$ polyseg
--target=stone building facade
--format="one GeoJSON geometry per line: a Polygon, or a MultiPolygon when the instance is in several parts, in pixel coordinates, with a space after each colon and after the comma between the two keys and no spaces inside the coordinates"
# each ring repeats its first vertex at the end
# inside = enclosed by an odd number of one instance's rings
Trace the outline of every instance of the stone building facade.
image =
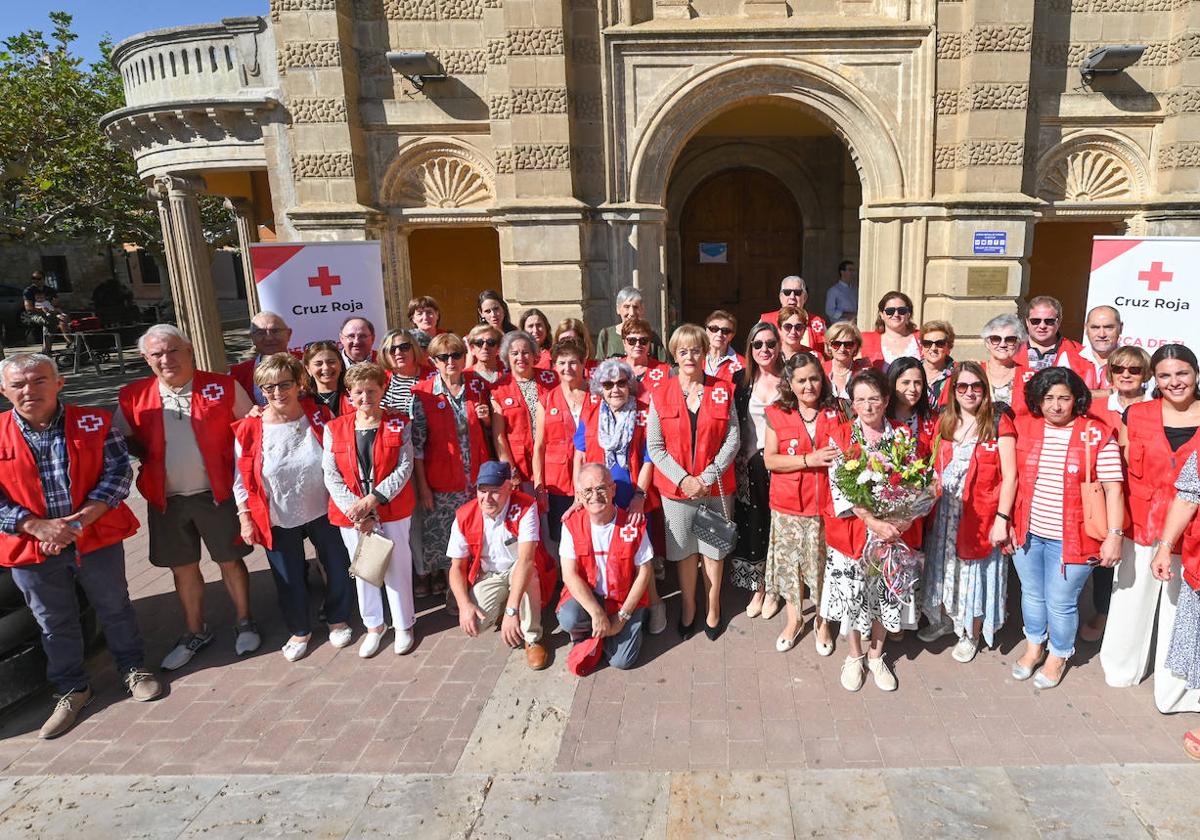
{"type": "Polygon", "coordinates": [[[747,320],[774,303],[779,277],[799,270],[810,282],[816,311],[841,259],[858,260],[864,325],[882,291],[901,288],[916,301],[918,318],[949,317],[970,347],[984,320],[1033,292],[1055,292],[1068,303],[1068,324],[1080,321],[1093,233],[1200,234],[1200,3],[1193,0],[271,0],[269,16],[146,33],[120,43],[114,57],[125,80],[127,107],[104,118],[109,137],[133,154],[160,208],[181,317],[200,340],[206,365],[223,364],[219,343],[202,335],[214,305],[194,204],[198,190],[227,196],[239,215],[242,240],[381,240],[387,297],[396,324],[411,294],[433,293],[459,329],[473,318],[474,292],[499,284],[515,310],[537,305],[554,318],[582,312],[595,329],[613,320],[612,295],[629,282],[644,290],[651,319],[664,326],[720,306],[747,320]],[[1082,86],[1078,66],[1093,48],[1128,42],[1148,47],[1126,72],[1082,86]],[[446,72],[443,80],[410,79],[392,69],[387,53],[428,51],[446,72]],[[975,253],[979,232],[1005,234],[1001,253],[975,253]],[[699,259],[704,244],[724,245],[724,263],[699,259]]]}

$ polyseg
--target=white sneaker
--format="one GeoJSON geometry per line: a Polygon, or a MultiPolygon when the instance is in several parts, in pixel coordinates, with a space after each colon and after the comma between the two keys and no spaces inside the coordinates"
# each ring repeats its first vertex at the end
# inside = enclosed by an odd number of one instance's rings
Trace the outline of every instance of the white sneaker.
{"type": "Polygon", "coordinates": [[[874,678],[874,682],[880,690],[888,692],[895,691],[897,687],[897,682],[895,677],[883,657],[875,658],[867,657],[867,666],[874,678]]]}
{"type": "Polygon", "coordinates": [[[926,643],[931,643],[944,636],[955,633],[954,623],[944,616],[938,624],[932,623],[921,629],[917,634],[919,640],[926,643]]]}
{"type": "Polygon", "coordinates": [[[187,633],[178,640],[176,645],[167,655],[164,659],[161,666],[163,670],[169,671],[179,669],[185,665],[201,650],[213,641],[214,635],[205,627],[200,633],[196,634],[187,633]]]}
{"type": "Polygon", "coordinates": [[[413,647],[415,643],[415,638],[411,630],[402,630],[396,627],[395,632],[394,646],[393,647],[395,654],[400,655],[408,653],[413,647]]]}
{"type": "Polygon", "coordinates": [[[961,663],[968,663],[973,660],[977,652],[978,646],[978,641],[964,635],[958,641],[954,647],[952,653],[952,657],[957,661],[961,663]]]}
{"type": "Polygon", "coordinates": [[[349,626],[329,630],[329,638],[330,644],[337,648],[342,648],[346,647],[352,642],[353,632],[349,626]]]}
{"type": "Polygon", "coordinates": [[[261,638],[258,626],[252,619],[245,619],[237,623],[234,629],[236,634],[235,645],[235,651],[238,656],[243,656],[258,650],[261,645],[261,638]]]}
{"type": "Polygon", "coordinates": [[[385,631],[376,632],[374,631],[368,631],[361,642],[358,653],[361,658],[369,658],[375,655],[378,651],[381,645],[382,639],[385,631]]]}
{"type": "Polygon", "coordinates": [[[290,662],[294,662],[300,659],[307,653],[308,641],[294,641],[289,639],[285,644],[282,649],[283,656],[290,662]]]}
{"type": "Polygon", "coordinates": [[[861,689],[865,682],[865,673],[864,666],[865,654],[858,657],[847,657],[843,664],[841,671],[841,684],[846,690],[855,692],[861,689]]]}
{"type": "Polygon", "coordinates": [[[657,635],[663,633],[667,625],[665,602],[661,601],[650,606],[649,611],[648,632],[652,635],[657,635]]]}

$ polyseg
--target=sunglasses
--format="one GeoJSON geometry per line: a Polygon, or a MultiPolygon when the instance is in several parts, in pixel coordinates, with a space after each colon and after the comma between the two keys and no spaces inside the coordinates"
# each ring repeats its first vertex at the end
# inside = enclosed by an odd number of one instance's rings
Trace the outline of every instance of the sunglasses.
{"type": "Polygon", "coordinates": [[[806,323],[796,324],[790,323],[786,323],[780,326],[785,332],[801,332],[808,328],[806,323]]]}
{"type": "Polygon", "coordinates": [[[734,331],[732,328],[722,327],[715,325],[709,325],[706,329],[711,334],[720,334],[725,336],[729,336],[733,335],[734,331]]]}
{"type": "Polygon", "coordinates": [[[804,293],[805,290],[800,288],[780,288],[780,294],[787,297],[798,296],[804,293]]]}
{"type": "Polygon", "coordinates": [[[778,347],[778,342],[774,340],[757,340],[752,342],[751,347],[755,350],[767,349],[770,350],[774,350],[778,347]]]}
{"type": "Polygon", "coordinates": [[[639,336],[624,337],[624,343],[629,345],[638,346],[648,346],[651,340],[649,337],[639,336]]]}
{"type": "Polygon", "coordinates": [[[452,360],[458,361],[463,359],[466,353],[459,351],[448,353],[436,354],[433,358],[445,364],[452,360]]]}
{"type": "Polygon", "coordinates": [[[1020,342],[1016,336],[1004,336],[1004,337],[992,335],[993,336],[987,336],[985,340],[989,345],[996,346],[1005,345],[1003,346],[1014,347],[1020,342]]]}
{"type": "Polygon", "coordinates": [[[983,382],[977,382],[965,383],[961,382],[956,384],[955,389],[956,393],[960,395],[965,395],[971,392],[981,394],[983,393],[983,382]]]}
{"type": "Polygon", "coordinates": [[[856,346],[857,342],[851,340],[849,341],[829,341],[828,344],[835,349],[851,349],[856,346]]]}
{"type": "Polygon", "coordinates": [[[898,315],[909,315],[912,310],[906,306],[901,306],[899,307],[887,307],[881,310],[885,316],[892,317],[898,315]]]}
{"type": "Polygon", "coordinates": [[[922,339],[920,343],[923,348],[930,349],[935,347],[940,349],[945,348],[949,345],[948,339],[938,339],[936,340],[922,339]]]}
{"type": "Polygon", "coordinates": [[[486,339],[477,339],[471,340],[471,346],[478,348],[486,347],[489,348],[496,348],[499,344],[499,340],[492,338],[488,338],[486,339]]]}
{"type": "Polygon", "coordinates": [[[1144,368],[1140,365],[1129,366],[1110,364],[1109,369],[1110,374],[1123,374],[1127,373],[1137,376],[1142,376],[1144,368]]]}
{"type": "Polygon", "coordinates": [[[601,386],[604,391],[612,391],[614,388],[629,389],[629,381],[624,379],[613,381],[606,381],[601,383],[601,386]]]}
{"type": "Polygon", "coordinates": [[[410,352],[413,348],[412,343],[403,343],[392,345],[388,348],[388,352],[392,354],[398,354],[410,352]]]}
{"type": "Polygon", "coordinates": [[[1057,323],[1058,319],[1057,317],[1043,318],[1033,318],[1031,317],[1027,319],[1030,324],[1036,326],[1042,325],[1053,326],[1057,323]]]}

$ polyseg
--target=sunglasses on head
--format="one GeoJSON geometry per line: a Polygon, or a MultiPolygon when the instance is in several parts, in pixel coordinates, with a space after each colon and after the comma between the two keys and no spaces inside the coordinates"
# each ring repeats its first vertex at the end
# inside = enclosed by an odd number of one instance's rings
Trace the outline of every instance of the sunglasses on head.
{"type": "Polygon", "coordinates": [[[706,327],[707,331],[712,334],[720,334],[725,336],[729,336],[733,335],[734,331],[732,328],[718,326],[714,324],[706,327]]]}
{"type": "Polygon", "coordinates": [[[437,360],[443,363],[447,363],[452,360],[458,361],[463,359],[466,353],[459,351],[454,352],[438,354],[433,357],[437,360]]]}
{"type": "Polygon", "coordinates": [[[912,310],[906,306],[900,306],[898,307],[886,307],[882,310],[883,314],[890,317],[898,315],[909,315],[912,310]]]}
{"type": "Polygon", "coordinates": [[[1051,326],[1055,325],[1058,321],[1058,317],[1040,318],[1035,318],[1031,317],[1027,319],[1030,324],[1036,326],[1042,325],[1051,326]]]}
{"type": "Polygon", "coordinates": [[[983,393],[983,383],[977,381],[968,383],[962,382],[957,383],[955,387],[956,394],[965,395],[969,392],[981,394],[983,393]]]}
{"type": "Polygon", "coordinates": [[[827,342],[833,349],[851,349],[856,346],[857,342],[850,340],[839,341],[835,340],[827,342]]]}
{"type": "Polygon", "coordinates": [[[1016,336],[998,336],[992,335],[985,338],[986,342],[991,345],[996,346],[1004,345],[1005,346],[1014,347],[1020,342],[1016,336]]]}
{"type": "Polygon", "coordinates": [[[1123,374],[1127,373],[1137,376],[1141,376],[1145,369],[1140,365],[1126,366],[1124,365],[1110,364],[1109,369],[1110,374],[1123,374]]]}
{"type": "Polygon", "coordinates": [[[474,339],[470,342],[473,347],[479,348],[483,347],[494,348],[499,345],[499,340],[492,338],[485,339],[474,339]]]}
{"type": "Polygon", "coordinates": [[[643,336],[630,336],[624,338],[624,343],[636,346],[648,346],[651,338],[643,336]]]}
{"type": "Polygon", "coordinates": [[[627,379],[622,379],[614,381],[606,381],[601,383],[602,390],[610,391],[615,388],[628,389],[629,383],[627,379]]]}
{"type": "Polygon", "coordinates": [[[769,350],[774,350],[778,347],[778,342],[774,340],[756,340],[751,343],[752,350],[760,350],[765,348],[769,350]]]}
{"type": "Polygon", "coordinates": [[[949,339],[943,339],[932,340],[928,339],[922,339],[920,343],[923,348],[930,349],[935,347],[940,349],[945,348],[949,345],[949,339]]]}

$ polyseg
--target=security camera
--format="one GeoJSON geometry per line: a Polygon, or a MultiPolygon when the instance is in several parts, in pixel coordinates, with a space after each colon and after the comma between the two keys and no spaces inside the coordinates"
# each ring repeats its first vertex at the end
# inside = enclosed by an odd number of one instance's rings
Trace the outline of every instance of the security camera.
{"type": "Polygon", "coordinates": [[[428,81],[444,81],[447,77],[445,71],[436,56],[426,51],[392,51],[385,54],[390,67],[397,72],[404,76],[419,89],[428,81]]]}
{"type": "Polygon", "coordinates": [[[1114,75],[1124,70],[1138,61],[1147,48],[1145,45],[1116,45],[1101,47],[1091,52],[1080,67],[1080,71],[1083,84],[1090,85],[1097,75],[1114,75]]]}

